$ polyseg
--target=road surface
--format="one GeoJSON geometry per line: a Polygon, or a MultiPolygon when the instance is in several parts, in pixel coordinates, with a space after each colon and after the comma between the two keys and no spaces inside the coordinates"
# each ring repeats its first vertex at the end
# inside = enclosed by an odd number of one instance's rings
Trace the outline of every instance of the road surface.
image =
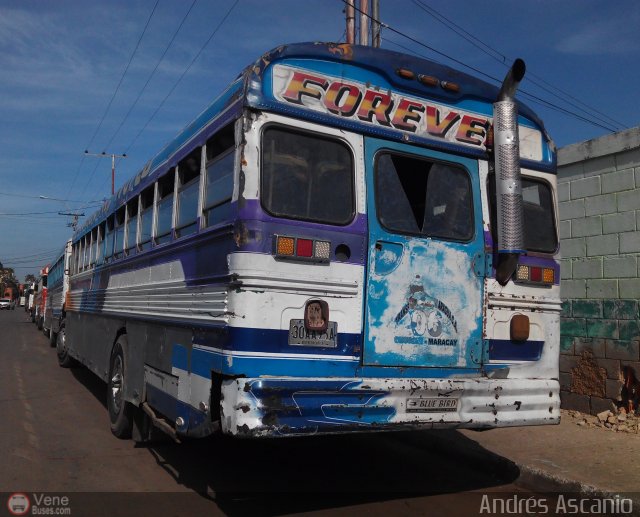
{"type": "Polygon", "coordinates": [[[105,384],[84,368],[65,369],[58,367],[55,350],[49,347],[48,339],[30,322],[21,307],[13,311],[0,311],[0,415],[2,419],[0,449],[3,466],[0,470],[0,515],[8,514],[7,497],[16,492],[26,494],[32,505],[44,495],[57,496],[51,507],[63,508],[58,514],[102,516],[133,515],[278,515],[306,513],[328,515],[478,515],[482,494],[500,492],[528,494],[513,484],[518,475],[517,469],[499,461],[471,440],[453,431],[402,432],[250,441],[221,437],[176,444],[167,438],[142,446],[115,438],[109,431],[105,384]]]}

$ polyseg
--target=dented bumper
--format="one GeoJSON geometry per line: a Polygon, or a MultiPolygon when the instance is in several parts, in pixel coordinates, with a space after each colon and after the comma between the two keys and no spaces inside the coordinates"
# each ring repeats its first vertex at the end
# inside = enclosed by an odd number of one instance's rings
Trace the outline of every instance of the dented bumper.
{"type": "Polygon", "coordinates": [[[380,378],[352,379],[240,378],[223,382],[221,407],[222,411],[222,429],[227,434],[243,436],[286,436],[302,434],[324,434],[402,429],[461,428],[486,428],[529,425],[556,424],[560,421],[559,384],[557,380],[523,379],[387,379],[380,378]]]}

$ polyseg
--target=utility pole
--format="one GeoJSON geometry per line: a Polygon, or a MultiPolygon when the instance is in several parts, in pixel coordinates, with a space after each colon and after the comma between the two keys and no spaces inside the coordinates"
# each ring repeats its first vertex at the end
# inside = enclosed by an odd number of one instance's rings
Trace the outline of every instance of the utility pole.
{"type": "Polygon", "coordinates": [[[104,157],[111,157],[112,165],[112,174],[111,191],[111,195],[114,195],[115,191],[115,158],[125,158],[128,156],[125,154],[119,155],[114,153],[108,154],[105,152],[99,153],[91,153],[87,150],[85,150],[85,155],[103,158],[104,157]]]}
{"type": "Polygon", "coordinates": [[[379,0],[372,0],[372,20],[371,24],[372,42],[372,47],[379,48],[381,40],[380,29],[379,0]]]}
{"type": "Polygon", "coordinates": [[[346,27],[347,44],[351,45],[355,45],[355,15],[354,0],[347,0],[346,13],[346,27]]]}
{"type": "Polygon", "coordinates": [[[353,45],[356,44],[356,18],[355,13],[357,4],[360,15],[359,20],[359,44],[365,46],[369,46],[369,33],[371,33],[371,46],[379,49],[381,41],[380,4],[380,0],[371,0],[371,15],[369,15],[369,0],[345,0],[346,4],[346,39],[347,44],[353,45]]]}
{"type": "Polygon", "coordinates": [[[369,4],[368,0],[360,0],[360,45],[368,46],[369,26],[369,19],[368,15],[369,11],[369,4]]]}

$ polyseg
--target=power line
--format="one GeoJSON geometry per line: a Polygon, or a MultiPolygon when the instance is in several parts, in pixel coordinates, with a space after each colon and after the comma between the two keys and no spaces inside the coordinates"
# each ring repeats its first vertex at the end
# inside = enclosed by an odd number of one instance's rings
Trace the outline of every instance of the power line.
{"type": "Polygon", "coordinates": [[[40,250],[35,253],[26,255],[4,257],[4,260],[16,260],[31,259],[49,255],[50,254],[55,253],[60,250],[60,246],[52,249],[40,250]]]}
{"type": "MultiPolygon", "coordinates": [[[[159,3],[159,0],[157,0],[148,18],[144,28],[131,55],[123,73],[109,102],[102,116],[98,125],[85,149],[90,148],[105,119],[108,112],[116,96],[133,59],[146,32],[155,11],[159,3]]],[[[74,187],[85,159],[85,156],[83,155],[66,197],[69,197],[74,187]]]]}
{"type": "MultiPolygon", "coordinates": [[[[509,67],[509,58],[505,55],[466,30],[430,6],[419,0],[412,0],[415,5],[432,16],[439,22],[457,34],[484,53],[504,66],[509,67]]],[[[529,81],[548,93],[579,110],[592,116],[592,111],[598,114],[605,118],[597,117],[593,117],[606,125],[613,123],[617,128],[628,129],[626,125],[614,119],[592,107],[568,93],[544,80],[543,78],[530,71],[528,75],[529,81]],[[564,97],[562,97],[549,88],[561,93],[564,97]],[[573,100],[585,107],[584,108],[571,101],[573,100]]]]}
{"type": "Polygon", "coordinates": [[[153,70],[147,79],[144,85],[141,89],[135,100],[127,112],[114,133],[112,135],[105,147],[108,148],[111,144],[121,129],[143,94],[167,53],[172,45],[190,13],[198,0],[193,0],[191,5],[173,35],[156,64],[153,70]]]}
{"type": "MultiPolygon", "coordinates": [[[[61,215],[59,210],[54,211],[50,211],[32,212],[19,213],[15,212],[0,212],[0,216],[28,216],[32,215],[55,214],[59,214],[61,215]]],[[[73,208],[70,210],[81,210],[91,208],[97,208],[102,205],[90,205],[88,206],[73,208]]]]}
{"type": "Polygon", "coordinates": [[[239,0],[235,0],[222,19],[204,43],[167,94],[151,116],[126,149],[124,154],[128,154],[131,148],[142,134],[172,94],[198,58],[211,41],[230,15],[233,10],[239,2],[239,0]]]}
{"type": "MultiPolygon", "coordinates": [[[[416,44],[429,50],[479,74],[501,85],[501,80],[483,71],[434,48],[396,29],[385,23],[380,22],[382,27],[390,31],[411,41],[416,44]]],[[[564,114],[572,116],[577,119],[614,133],[616,130],[580,115],[572,111],[554,104],[522,89],[519,89],[520,92],[544,104],[547,108],[551,108],[561,112],[564,114]]],[[[346,4],[348,0],[339,0],[346,4]]],[[[356,11],[362,13],[362,11],[355,7],[356,11]]],[[[372,17],[365,13],[371,20],[372,17]]]]}
{"type": "MultiPolygon", "coordinates": [[[[588,119],[579,114],[558,106],[531,93],[521,88],[518,89],[518,93],[527,96],[532,101],[542,105],[547,108],[573,117],[586,123],[599,127],[608,131],[614,132],[614,130],[608,127],[588,119]]],[[[401,45],[386,37],[385,36],[384,40],[394,44],[407,50],[410,50],[401,45]]],[[[430,59],[426,56],[414,51],[411,52],[419,57],[430,59]]],[[[502,82],[497,78],[491,78],[498,83],[502,82]]]]}
{"type": "Polygon", "coordinates": [[[143,38],[146,32],[155,11],[160,0],[157,0],[148,18],[142,33],[139,38],[119,81],[113,94],[102,116],[98,125],[85,149],[90,148],[105,119],[108,112],[122,84],[124,79],[143,38]]]}

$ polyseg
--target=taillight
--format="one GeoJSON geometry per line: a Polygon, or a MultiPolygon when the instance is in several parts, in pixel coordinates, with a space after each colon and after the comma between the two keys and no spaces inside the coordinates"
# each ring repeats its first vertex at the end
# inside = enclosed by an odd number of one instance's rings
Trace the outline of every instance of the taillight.
{"type": "Polygon", "coordinates": [[[288,236],[274,235],[274,257],[282,259],[289,259],[318,262],[329,262],[331,250],[331,243],[328,241],[288,236]]]}
{"type": "Polygon", "coordinates": [[[525,283],[544,285],[552,285],[555,280],[555,272],[553,268],[548,268],[524,265],[520,264],[517,268],[516,273],[516,282],[525,283]]]}

